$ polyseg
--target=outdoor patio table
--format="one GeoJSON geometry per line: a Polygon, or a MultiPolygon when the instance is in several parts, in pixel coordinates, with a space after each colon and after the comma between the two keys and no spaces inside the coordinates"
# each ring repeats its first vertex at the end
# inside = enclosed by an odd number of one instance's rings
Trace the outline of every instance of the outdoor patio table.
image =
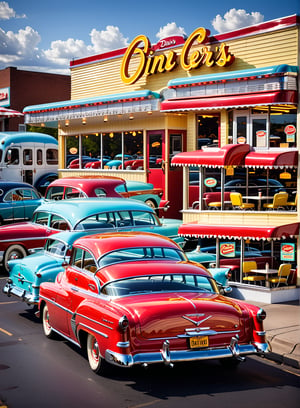
{"type": "Polygon", "coordinates": [[[260,211],[261,209],[261,205],[262,201],[264,201],[273,200],[273,196],[261,196],[257,195],[259,196],[243,196],[243,199],[253,200],[258,201],[258,203],[257,210],[260,211]]]}
{"type": "Polygon", "coordinates": [[[252,269],[250,272],[257,274],[267,275],[266,276],[266,287],[270,288],[270,282],[268,281],[269,275],[279,274],[278,273],[278,269],[271,269],[267,268],[269,269],[252,269]]]}

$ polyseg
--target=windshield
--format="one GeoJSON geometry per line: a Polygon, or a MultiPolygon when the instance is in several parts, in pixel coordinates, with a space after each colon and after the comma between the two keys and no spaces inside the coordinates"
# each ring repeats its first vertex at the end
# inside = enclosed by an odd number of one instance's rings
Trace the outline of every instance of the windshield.
{"type": "Polygon", "coordinates": [[[217,293],[218,291],[214,281],[206,276],[192,275],[185,275],[175,274],[171,275],[153,275],[123,279],[109,283],[103,286],[101,292],[106,295],[111,296],[125,296],[137,294],[157,293],[166,292],[200,292],[217,293]]]}
{"type": "Polygon", "coordinates": [[[149,261],[162,260],[185,261],[186,259],[182,251],[175,249],[171,248],[153,247],[143,248],[139,247],[135,248],[126,248],[110,252],[101,257],[98,263],[99,263],[100,268],[106,266],[118,263],[124,262],[128,262],[145,260],[149,261]]]}

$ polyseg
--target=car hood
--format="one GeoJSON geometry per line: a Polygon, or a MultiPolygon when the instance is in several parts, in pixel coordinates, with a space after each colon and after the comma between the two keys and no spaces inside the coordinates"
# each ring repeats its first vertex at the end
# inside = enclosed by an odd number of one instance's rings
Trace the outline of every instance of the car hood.
{"type": "Polygon", "coordinates": [[[137,329],[137,336],[141,339],[149,339],[168,338],[185,334],[192,331],[211,331],[224,334],[225,331],[230,337],[234,333],[238,332],[241,337],[244,333],[244,312],[240,305],[230,299],[218,294],[211,294],[195,292],[180,292],[176,293],[141,295],[118,299],[117,302],[124,307],[129,315],[133,316],[137,329]]]}
{"type": "Polygon", "coordinates": [[[41,237],[46,236],[46,231],[50,230],[49,229],[48,227],[44,225],[40,225],[29,222],[26,222],[22,223],[17,223],[6,225],[0,227],[0,240],[11,238],[21,238],[26,236],[35,237],[41,237]]]}

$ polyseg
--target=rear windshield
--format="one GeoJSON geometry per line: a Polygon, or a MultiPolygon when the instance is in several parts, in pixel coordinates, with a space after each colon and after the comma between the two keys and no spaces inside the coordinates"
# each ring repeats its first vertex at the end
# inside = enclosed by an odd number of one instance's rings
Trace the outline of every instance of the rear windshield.
{"type": "Polygon", "coordinates": [[[104,285],[101,291],[105,295],[118,297],[123,296],[167,292],[198,292],[217,293],[218,290],[213,280],[205,276],[195,275],[185,275],[176,274],[172,275],[154,275],[124,279],[108,283],[109,284],[104,285]]]}
{"type": "Polygon", "coordinates": [[[118,263],[124,262],[128,262],[145,260],[149,261],[150,260],[164,260],[181,261],[186,260],[184,255],[181,250],[177,250],[172,248],[152,247],[144,248],[138,247],[133,248],[126,248],[119,250],[113,251],[104,255],[99,261],[100,268],[106,266],[118,263]]]}

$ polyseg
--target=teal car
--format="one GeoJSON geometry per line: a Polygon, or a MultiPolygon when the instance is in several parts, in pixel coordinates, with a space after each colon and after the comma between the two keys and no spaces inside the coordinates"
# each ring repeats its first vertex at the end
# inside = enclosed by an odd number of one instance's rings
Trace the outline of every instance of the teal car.
{"type": "MultiPolygon", "coordinates": [[[[49,237],[46,242],[44,249],[37,252],[22,259],[14,260],[9,261],[9,278],[3,289],[4,293],[9,296],[13,295],[30,305],[37,305],[39,300],[39,293],[41,282],[54,282],[57,275],[64,270],[64,266],[69,262],[71,251],[73,244],[77,239],[92,234],[88,229],[83,231],[68,231],[55,234],[49,237]]],[[[213,259],[212,255],[198,252],[196,257],[191,255],[193,261],[198,262],[207,267],[221,288],[225,290],[228,284],[227,268],[209,268],[209,264],[213,259]]],[[[187,257],[189,253],[186,253],[187,257]]]]}
{"type": "Polygon", "coordinates": [[[33,186],[27,183],[23,182],[0,181],[0,225],[7,223],[17,222],[31,219],[34,211],[44,200],[33,186]]]}

